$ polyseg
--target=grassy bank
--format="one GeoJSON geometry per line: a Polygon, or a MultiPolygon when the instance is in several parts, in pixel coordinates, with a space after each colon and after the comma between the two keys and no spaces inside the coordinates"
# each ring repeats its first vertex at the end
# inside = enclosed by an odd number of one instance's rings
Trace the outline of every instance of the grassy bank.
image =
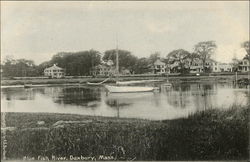
{"type": "MultiPolygon", "coordinates": [[[[132,80],[148,80],[146,79],[153,80],[165,80],[169,79],[169,81],[180,82],[184,81],[186,82],[190,82],[194,81],[195,82],[200,81],[204,81],[223,82],[231,82],[235,79],[235,75],[223,75],[219,76],[171,76],[167,78],[165,75],[165,77],[161,76],[129,76],[123,77],[125,76],[118,78],[125,81],[132,80]]],[[[79,84],[79,83],[83,84],[87,82],[100,82],[104,80],[106,78],[63,78],[61,79],[7,79],[1,80],[1,85],[5,86],[10,85],[14,85],[33,84],[79,84]]],[[[248,77],[245,75],[240,75],[239,74],[238,79],[248,77]]],[[[109,80],[108,83],[113,82],[115,81],[113,80],[109,80]]]]}
{"type": "MultiPolygon", "coordinates": [[[[6,156],[10,159],[20,159],[26,156],[37,158],[45,157],[52,158],[64,157],[70,160],[70,156],[86,158],[90,157],[96,160],[105,160],[106,157],[109,160],[240,160],[248,158],[248,144],[249,118],[250,107],[243,107],[241,108],[232,108],[228,110],[218,110],[214,109],[194,114],[187,118],[173,120],[159,121],[154,121],[134,119],[122,119],[103,117],[94,117],[77,115],[63,114],[33,113],[6,113],[6,127],[7,151],[6,156]]],[[[1,131],[2,135],[4,131],[1,131]]]]}

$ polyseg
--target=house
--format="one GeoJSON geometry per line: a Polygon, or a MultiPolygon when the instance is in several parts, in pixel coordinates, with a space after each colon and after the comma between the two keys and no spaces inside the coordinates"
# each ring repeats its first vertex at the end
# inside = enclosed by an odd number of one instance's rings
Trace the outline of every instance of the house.
{"type": "Polygon", "coordinates": [[[125,75],[130,75],[131,73],[128,69],[122,68],[120,72],[120,74],[125,75]]]}
{"type": "Polygon", "coordinates": [[[96,76],[109,76],[114,75],[116,71],[115,67],[109,66],[105,64],[101,64],[99,65],[98,65],[93,68],[92,67],[91,74],[91,75],[96,76]]]}
{"type": "Polygon", "coordinates": [[[156,74],[163,74],[167,72],[167,68],[166,64],[159,59],[157,59],[153,64],[151,67],[153,73],[156,74]]]}
{"type": "Polygon", "coordinates": [[[225,63],[213,62],[212,65],[212,72],[232,72],[233,70],[233,65],[231,64],[225,63]]]}
{"type": "Polygon", "coordinates": [[[204,69],[205,66],[206,71],[210,69],[212,70],[213,64],[217,62],[212,59],[207,59],[205,63],[205,65],[203,68],[203,64],[202,60],[201,60],[197,58],[198,59],[193,60],[191,64],[190,62],[190,73],[201,73],[205,72],[204,69]]]}
{"type": "Polygon", "coordinates": [[[239,62],[239,65],[238,70],[241,72],[246,72],[250,71],[250,61],[249,58],[248,60],[246,56],[244,59],[243,57],[243,60],[239,62]]]}
{"type": "Polygon", "coordinates": [[[61,78],[65,76],[65,69],[61,68],[54,64],[54,65],[48,68],[44,69],[44,75],[48,77],[55,78],[61,78]]]}
{"type": "Polygon", "coordinates": [[[199,59],[198,58],[194,59],[191,63],[190,61],[190,73],[194,73],[194,74],[198,73],[202,73],[203,72],[203,68],[202,61],[199,59]]]}

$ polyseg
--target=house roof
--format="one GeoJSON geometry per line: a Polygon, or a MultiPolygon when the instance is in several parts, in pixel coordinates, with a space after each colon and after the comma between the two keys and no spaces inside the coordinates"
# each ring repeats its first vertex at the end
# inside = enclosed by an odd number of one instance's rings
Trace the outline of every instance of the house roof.
{"type": "Polygon", "coordinates": [[[58,67],[55,63],[54,65],[50,67],[45,69],[46,70],[62,70],[64,68],[58,67]]]}
{"type": "Polygon", "coordinates": [[[164,65],[166,64],[159,59],[157,59],[154,63],[154,65],[164,65]]]}

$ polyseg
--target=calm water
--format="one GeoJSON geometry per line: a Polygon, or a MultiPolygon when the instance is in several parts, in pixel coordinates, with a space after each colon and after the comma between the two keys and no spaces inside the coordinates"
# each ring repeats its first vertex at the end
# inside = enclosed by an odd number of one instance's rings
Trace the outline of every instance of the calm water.
{"type": "Polygon", "coordinates": [[[118,94],[106,94],[104,87],[74,86],[41,87],[25,89],[23,88],[5,88],[1,89],[1,105],[2,111],[13,112],[35,112],[68,113],[98,116],[128,117],[149,119],[154,120],[171,119],[188,116],[188,115],[197,111],[213,108],[229,108],[232,104],[246,105],[250,104],[250,93],[248,89],[244,88],[233,88],[232,84],[198,83],[182,83],[180,84],[176,84],[171,88],[164,88],[161,84],[155,85],[161,87],[161,91],[157,92],[138,93],[118,94]]]}

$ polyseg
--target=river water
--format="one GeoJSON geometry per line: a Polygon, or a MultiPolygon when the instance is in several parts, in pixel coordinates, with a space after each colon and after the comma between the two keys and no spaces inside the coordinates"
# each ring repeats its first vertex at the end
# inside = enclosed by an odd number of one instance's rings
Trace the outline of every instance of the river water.
{"type": "Polygon", "coordinates": [[[95,116],[109,116],[114,117],[137,118],[155,120],[173,119],[187,116],[198,111],[214,108],[219,109],[227,109],[234,105],[250,105],[250,94],[249,89],[243,88],[234,88],[232,84],[226,83],[221,84],[217,83],[175,83],[172,88],[166,88],[160,83],[153,85],[160,87],[161,91],[142,93],[121,93],[107,94],[104,87],[93,87],[85,85],[44,87],[26,88],[19,87],[11,88],[1,88],[1,112],[38,112],[61,113],[79,114],[95,116]]]}

